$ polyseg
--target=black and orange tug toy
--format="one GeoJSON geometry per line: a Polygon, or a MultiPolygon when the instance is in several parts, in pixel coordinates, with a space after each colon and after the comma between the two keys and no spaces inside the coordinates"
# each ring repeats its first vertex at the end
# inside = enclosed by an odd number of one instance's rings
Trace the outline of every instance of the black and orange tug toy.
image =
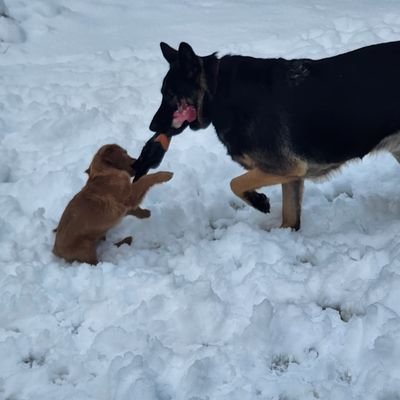
{"type": "Polygon", "coordinates": [[[155,133],[146,143],[143,148],[139,157],[135,162],[133,166],[135,170],[135,176],[133,181],[137,181],[141,177],[146,174],[152,168],[157,168],[160,164],[165,154],[168,149],[171,138],[163,133],[155,133]]]}

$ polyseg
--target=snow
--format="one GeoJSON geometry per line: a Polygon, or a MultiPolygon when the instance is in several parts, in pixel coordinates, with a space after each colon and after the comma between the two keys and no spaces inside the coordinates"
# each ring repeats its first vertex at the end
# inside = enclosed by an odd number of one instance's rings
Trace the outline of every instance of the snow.
{"type": "Polygon", "coordinates": [[[0,0],[0,43],[3,42],[17,43],[23,41],[25,38],[24,32],[19,26],[17,22],[10,16],[9,11],[4,2],[4,0],[0,0]]]}
{"type": "Polygon", "coordinates": [[[141,0],[7,0],[0,3],[0,37],[0,400],[90,400],[189,400],[400,399],[400,207],[399,164],[388,154],[373,155],[347,166],[326,181],[306,183],[301,231],[279,230],[281,207],[280,187],[264,190],[271,198],[271,214],[266,216],[241,203],[230,191],[228,182],[242,171],[226,155],[212,128],[199,132],[188,131],[173,139],[160,169],[174,171],[172,181],[154,188],[142,204],[153,212],[149,221],[128,217],[108,234],[108,240],[99,247],[101,262],[96,268],[83,264],[69,265],[52,255],[53,231],[67,202],[85,184],[85,171],[95,151],[103,144],[117,142],[136,157],[151,134],[147,127],[159,104],[161,81],[168,67],[158,47],[161,40],[175,46],[187,40],[201,56],[215,51],[265,57],[324,57],[372,43],[397,40],[400,33],[399,0],[350,2],[346,0],[256,1],[201,0],[197,2],[141,0]],[[135,237],[132,246],[113,247],[112,242],[131,234],[135,237]]]}

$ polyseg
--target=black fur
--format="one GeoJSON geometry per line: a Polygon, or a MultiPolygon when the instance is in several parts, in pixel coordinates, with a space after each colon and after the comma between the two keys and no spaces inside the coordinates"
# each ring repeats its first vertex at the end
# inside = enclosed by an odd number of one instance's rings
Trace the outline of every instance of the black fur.
{"type": "MultiPolygon", "coordinates": [[[[353,158],[361,158],[375,148],[385,137],[400,132],[400,41],[369,46],[343,54],[318,60],[304,59],[265,59],[231,55],[223,56],[219,60],[215,54],[204,57],[198,57],[187,43],[181,43],[178,51],[161,42],[161,50],[171,66],[162,84],[162,102],[150,125],[151,131],[164,132],[171,136],[180,133],[187,127],[187,123],[177,130],[171,127],[172,115],[182,100],[194,105],[199,115],[197,120],[188,125],[193,129],[205,128],[212,122],[218,136],[233,159],[242,163],[241,158],[247,155],[254,161],[254,166],[267,173],[286,174],[292,158],[304,160],[307,164],[321,166],[316,174],[322,175],[328,171],[322,165],[331,164],[339,165],[353,158]]],[[[304,178],[313,177],[311,172],[304,178]]]]}
{"type": "Polygon", "coordinates": [[[268,198],[265,194],[261,193],[258,193],[254,191],[248,191],[244,193],[245,197],[253,207],[260,211],[264,213],[269,213],[270,211],[270,203],[268,198]]]}
{"type": "Polygon", "coordinates": [[[138,180],[149,171],[150,168],[157,168],[160,164],[164,156],[166,151],[159,142],[155,140],[158,135],[158,132],[147,141],[142,150],[138,158],[132,165],[135,172],[134,182],[138,180]]]}

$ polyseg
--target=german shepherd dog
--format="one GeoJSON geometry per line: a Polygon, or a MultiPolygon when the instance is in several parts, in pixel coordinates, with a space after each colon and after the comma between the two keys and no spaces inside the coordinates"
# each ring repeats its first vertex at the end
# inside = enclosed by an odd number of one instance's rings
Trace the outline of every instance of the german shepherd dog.
{"type": "Polygon", "coordinates": [[[220,140],[226,147],[231,158],[243,166],[248,172],[231,180],[231,188],[234,193],[251,206],[264,213],[270,211],[269,198],[255,190],[265,186],[281,184],[283,200],[282,215],[282,226],[298,230],[300,226],[301,206],[305,179],[323,177],[352,159],[361,158],[373,150],[389,150],[400,163],[400,41],[374,45],[331,57],[317,60],[272,58],[265,59],[234,55],[227,55],[220,58],[215,53],[204,57],[196,55],[189,44],[182,42],[177,51],[165,43],[160,44],[162,53],[169,64],[169,70],[162,83],[162,104],[151,121],[150,130],[165,133],[169,136],[179,134],[188,126],[194,130],[206,128],[212,122],[220,140]]]}

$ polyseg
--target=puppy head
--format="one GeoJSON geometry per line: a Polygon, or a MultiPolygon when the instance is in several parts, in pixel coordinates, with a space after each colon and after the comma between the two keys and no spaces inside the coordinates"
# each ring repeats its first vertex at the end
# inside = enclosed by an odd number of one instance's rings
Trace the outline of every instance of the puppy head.
{"type": "Polygon", "coordinates": [[[99,172],[109,168],[114,169],[122,170],[128,172],[129,176],[134,176],[135,172],[133,168],[133,164],[137,160],[131,157],[130,157],[126,150],[116,144],[108,144],[103,146],[98,150],[93,159],[89,167],[85,172],[89,174],[89,176],[94,175],[99,172]]]}

